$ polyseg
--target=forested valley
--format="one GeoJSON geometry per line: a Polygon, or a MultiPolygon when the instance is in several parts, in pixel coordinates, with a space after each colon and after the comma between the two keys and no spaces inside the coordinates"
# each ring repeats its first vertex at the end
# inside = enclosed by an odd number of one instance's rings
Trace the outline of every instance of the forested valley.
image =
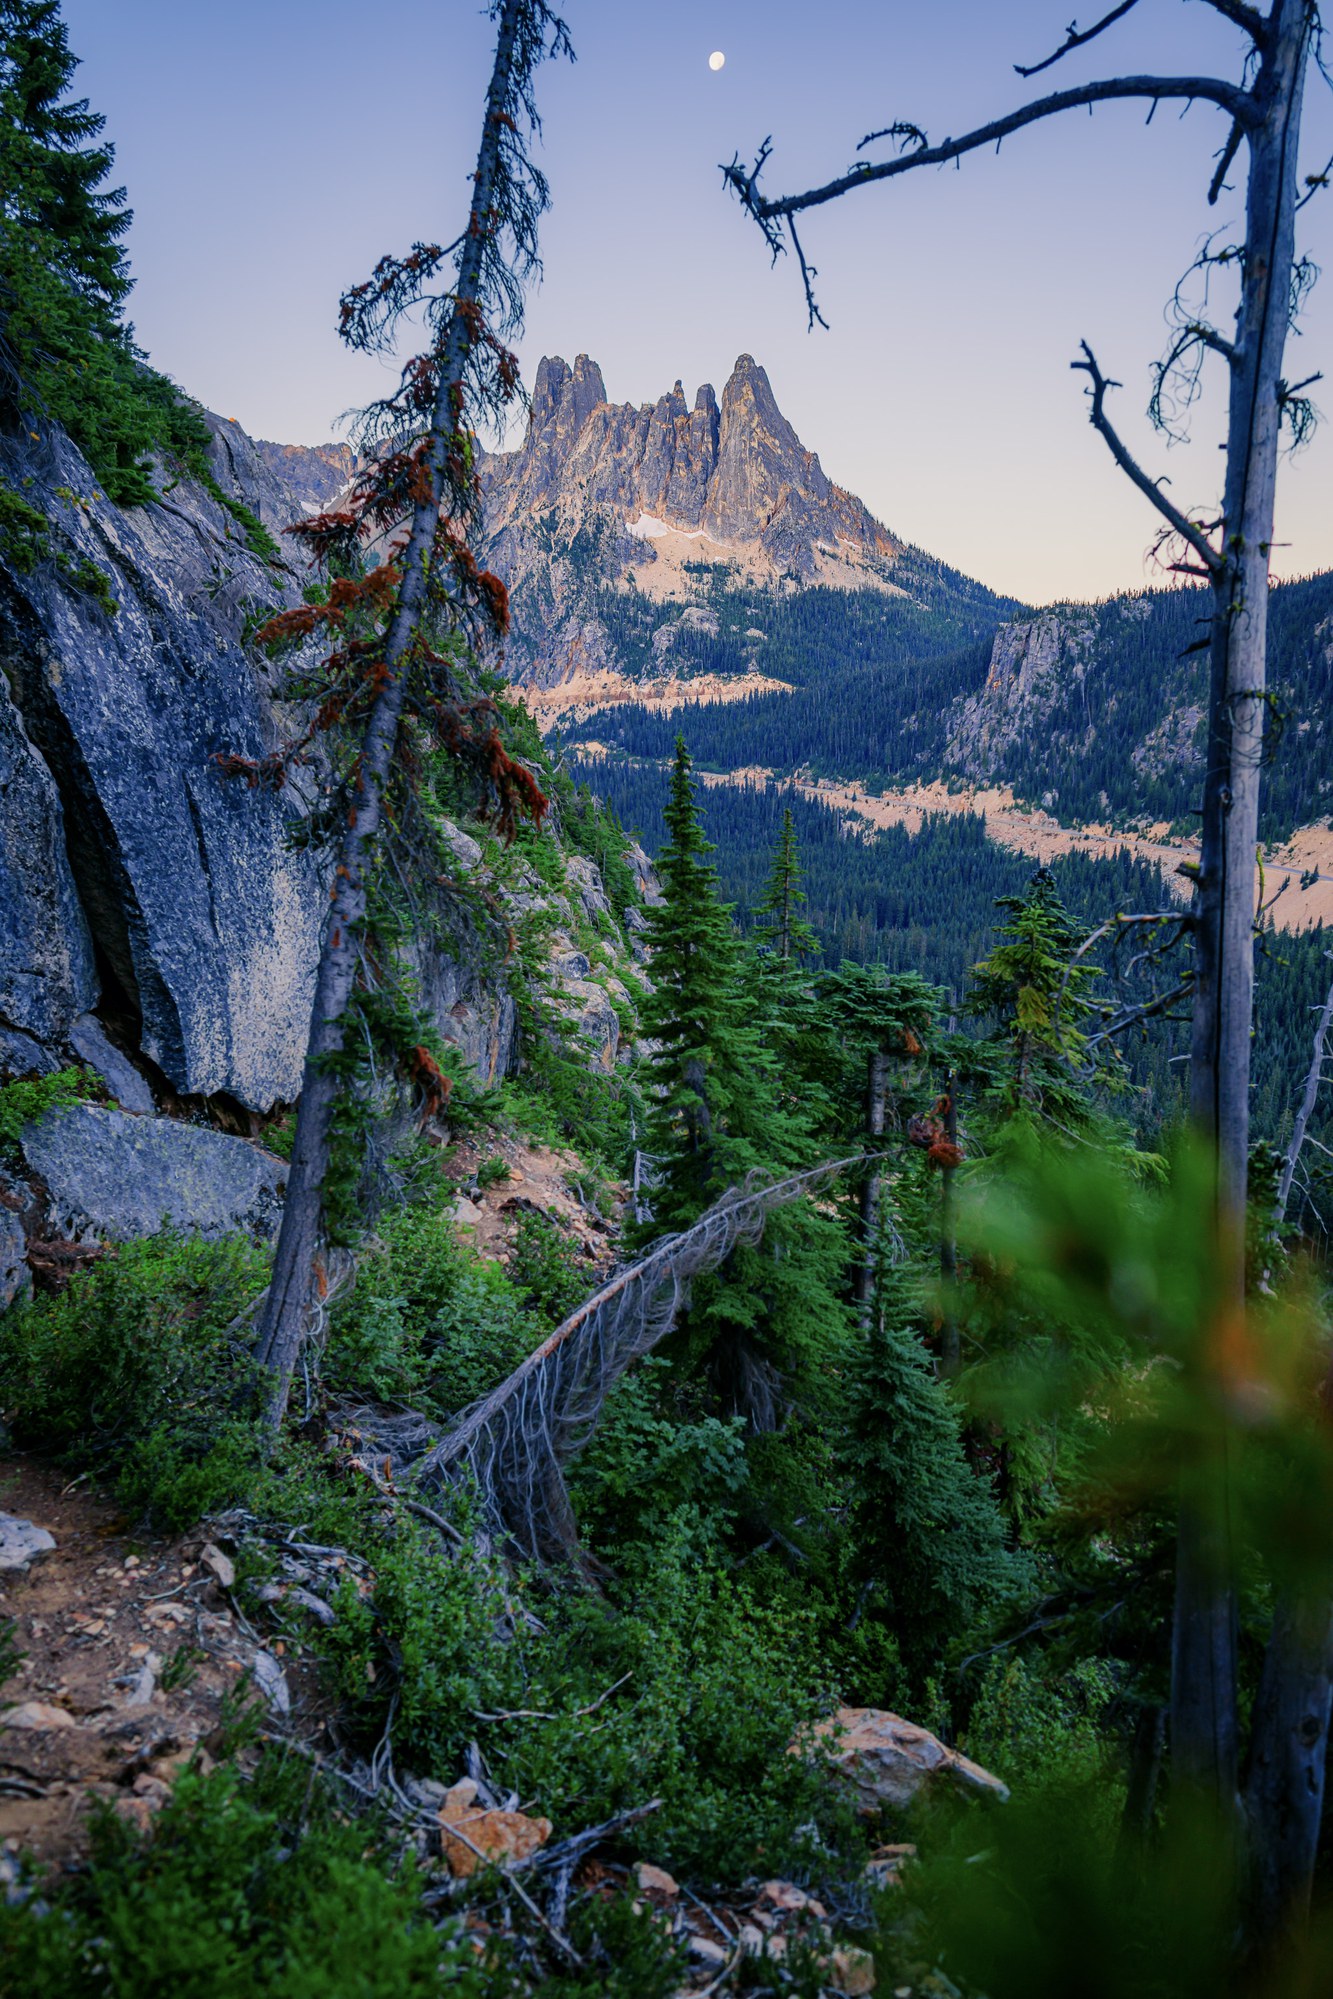
{"type": "MultiPolygon", "coordinates": [[[[1328,190],[1285,146],[1322,52],[1313,0],[1205,0],[1244,44],[1237,79],[1133,73],[1067,91],[936,147],[907,125],[843,181],[781,198],[736,157],[728,190],[821,310],[797,215],[1113,96],[1220,112],[1221,165],[1248,190],[1247,239],[1227,255],[1236,337],[1190,317],[1167,368],[1226,356],[1234,403],[1218,517],[1181,512],[1111,429],[1098,361],[1083,348],[1091,420],[1162,522],[1172,588],[1034,612],[889,534],[803,450],[748,355],[717,399],[612,411],[585,365],[543,362],[544,432],[516,357],[549,205],[537,108],[574,48],[547,0],[491,0],[485,100],[444,79],[451,116],[477,121],[475,168],[432,240],[386,255],[337,302],[339,336],[387,385],[337,447],[255,441],[154,368],[127,318],[129,212],[101,115],[81,98],[61,0],[0,0],[0,1878],[0,1995],[429,1999],[752,1999],[1314,1996],[1333,1980],[1333,1822],[1324,1787],[1333,1686],[1331,955],[1323,928],[1279,930],[1254,881],[1263,845],[1327,826],[1330,575],[1269,587],[1278,433],[1314,423],[1274,332],[1303,297],[1296,208],[1328,190]],[[878,830],[791,783],[792,775],[998,785],[1077,824],[1188,829],[1197,846],[1170,878],[1125,847],[1033,865],[964,810],[878,830]],[[525,570],[513,499],[557,433],[624,494],[595,514],[533,502],[525,570]],[[625,680],[765,674],[790,690],[701,703],[625,700],[625,680]],[[542,733],[539,702],[594,657],[615,698],[542,733]],[[745,511],[772,476],[745,557],[668,564],[745,511]],[[527,408],[532,423],[506,466],[478,446],[527,408]],[[682,498],[676,525],[642,504],[649,474],[682,498]]],[[[1038,66],[1119,32],[1129,0],[1038,66]]]]}

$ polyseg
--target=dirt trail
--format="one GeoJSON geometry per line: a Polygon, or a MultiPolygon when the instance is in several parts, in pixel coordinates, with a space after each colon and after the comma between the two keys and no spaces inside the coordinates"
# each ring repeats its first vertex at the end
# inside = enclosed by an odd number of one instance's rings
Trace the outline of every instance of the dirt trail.
{"type": "MultiPolygon", "coordinates": [[[[989,839],[1043,863],[1074,851],[1107,860],[1123,849],[1137,859],[1161,866],[1169,891],[1183,901],[1188,891],[1187,879],[1178,872],[1182,864],[1198,860],[1198,843],[1170,837],[1164,824],[1140,832],[1123,832],[1094,824],[1078,828],[1065,826],[1045,811],[1019,803],[1007,787],[973,787],[951,790],[940,782],[907,786],[872,796],[862,785],[826,779],[792,780],[800,795],[856,815],[875,827],[903,826],[910,832],[918,831],[927,814],[975,814],[983,819],[989,839]]],[[[1300,828],[1286,843],[1264,854],[1262,892],[1277,930],[1301,931],[1322,923],[1333,927],[1333,828],[1326,823],[1300,828]]],[[[700,782],[710,786],[727,784],[761,787],[774,775],[758,766],[723,774],[697,772],[700,782]]],[[[1261,891],[1260,871],[1256,868],[1256,898],[1261,891]]]]}
{"type": "MultiPolygon", "coordinates": [[[[34,1560],[26,1573],[0,1575],[0,1619],[13,1619],[19,1670],[0,1687],[0,1841],[7,1856],[30,1852],[39,1862],[60,1864],[77,1859],[86,1847],[87,1807],[98,1796],[133,1823],[147,1827],[190,1757],[209,1758],[229,1700],[263,1649],[238,1624],[201,1534],[170,1542],[136,1535],[110,1502],[69,1483],[51,1465],[16,1455],[0,1467],[0,1510],[49,1530],[57,1546],[34,1560]]],[[[300,1669],[277,1640],[265,1657],[294,1713],[305,1701],[300,1669]]]]}

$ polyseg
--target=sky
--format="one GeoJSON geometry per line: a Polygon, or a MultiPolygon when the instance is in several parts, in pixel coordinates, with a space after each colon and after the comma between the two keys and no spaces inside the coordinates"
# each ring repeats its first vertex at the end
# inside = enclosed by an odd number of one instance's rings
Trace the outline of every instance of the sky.
{"type": "MultiPolygon", "coordinates": [[[[1070,0],[565,0],[578,62],[545,66],[537,81],[553,207],[543,229],[544,282],[531,295],[520,353],[529,385],[541,354],[593,355],[614,401],[652,402],[675,382],[723,384],[739,352],[756,356],[804,444],[893,531],[997,589],[1034,603],[1100,596],[1161,580],[1149,557],[1157,516],[1128,484],[1087,422],[1083,378],[1069,369],[1085,337],[1120,389],[1111,410],[1130,445],[1182,506],[1212,505],[1220,488],[1221,380],[1192,414],[1190,442],[1169,447],[1146,423],[1149,369],[1166,344],[1165,306],[1207,232],[1238,220],[1235,194],[1210,211],[1204,198],[1226,122],[1216,109],[1106,107],[1067,114],[962,163],[862,190],[809,216],[802,231],[830,329],[809,331],[793,260],[771,263],[757,230],[722,186],[719,164],[773,136],[769,191],[799,191],[845,169],[863,133],[907,117],[937,138],[975,126],[1055,84],[1124,72],[1240,74],[1243,37],[1201,0],[1152,0],[1041,82],[1023,83],[1012,65],[1041,59],[1063,39],[1070,0]]],[[[339,417],[382,391],[386,363],[347,354],[335,335],[337,298],[387,251],[455,235],[465,215],[494,31],[474,0],[64,0],[81,90],[104,115],[133,208],[131,316],[150,357],[204,403],[261,437],[310,444],[338,434],[339,417]]],[[[1276,567],[1287,575],[1333,566],[1333,189],[1303,211],[1301,246],[1328,273],[1315,288],[1287,363],[1290,379],[1324,369],[1328,425],[1280,471],[1276,567]]],[[[1333,151],[1333,92],[1316,73],[1307,94],[1304,169],[1318,172],[1333,151]]]]}

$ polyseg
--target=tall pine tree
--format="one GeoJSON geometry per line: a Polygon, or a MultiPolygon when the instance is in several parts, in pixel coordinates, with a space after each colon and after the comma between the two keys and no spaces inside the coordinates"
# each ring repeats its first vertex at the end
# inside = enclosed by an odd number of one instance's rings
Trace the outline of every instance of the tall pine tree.
{"type": "Polygon", "coordinates": [[[764,920],[756,924],[755,933],[783,961],[808,957],[817,949],[815,934],[801,914],[806,901],[803,885],[803,875],[790,806],[784,808],[782,827],[767,887],[756,911],[764,920]]]}
{"type": "Polygon", "coordinates": [[[0,0],[0,340],[4,362],[0,399],[9,430],[46,418],[62,424],[83,452],[112,500],[133,505],[154,497],[146,461],[159,450],[197,459],[209,438],[200,414],[170,382],[147,367],[122,312],[132,283],[122,240],[132,220],[124,189],[109,186],[115,150],[102,136],[106,120],[68,92],[78,65],[56,0],[0,0]]]}
{"type": "MultiPolygon", "coordinates": [[[[785,1081],[754,996],[754,970],[720,901],[683,740],[678,738],[666,814],[670,838],[657,860],[664,901],[648,918],[654,990],[643,1009],[642,1026],[652,1043],[648,1144],[657,1176],[649,1234],[686,1227],[727,1188],[755,1169],[779,1175],[817,1159],[822,1145],[785,1081]]],[[[846,1261],[845,1234],[835,1218],[808,1202],[798,1202],[771,1216],[761,1243],[738,1248],[719,1271],[699,1281],[671,1346],[671,1395],[681,1415],[713,1413],[744,1418],[750,1474],[749,1524],[767,1529],[810,1508],[811,1483],[831,1466],[825,1409],[835,1368],[845,1351],[849,1319],[840,1298],[846,1261]]]]}

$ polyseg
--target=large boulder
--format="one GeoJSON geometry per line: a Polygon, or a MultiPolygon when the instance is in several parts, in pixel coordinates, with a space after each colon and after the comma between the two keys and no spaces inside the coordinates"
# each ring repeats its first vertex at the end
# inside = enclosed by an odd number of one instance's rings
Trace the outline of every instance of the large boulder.
{"type": "Polygon", "coordinates": [[[49,1221],[68,1238],[95,1236],[119,1241],[146,1236],[169,1226],[184,1234],[214,1237],[242,1233],[269,1237],[276,1232],[287,1175],[286,1163],[252,1144],[205,1127],[80,1104],[48,1115],[22,1132],[21,1143],[26,1164],[47,1188],[49,1221]]]}
{"type": "MultiPolygon", "coordinates": [[[[903,1808],[926,1789],[951,1789],[1001,1802],[1009,1799],[1008,1787],[997,1777],[947,1745],[929,1731],[885,1710],[844,1707],[817,1725],[812,1736],[832,1769],[863,1806],[903,1808]]],[[[805,1753],[811,1745],[804,1739],[792,1744],[792,1753],[805,1753]]]]}

